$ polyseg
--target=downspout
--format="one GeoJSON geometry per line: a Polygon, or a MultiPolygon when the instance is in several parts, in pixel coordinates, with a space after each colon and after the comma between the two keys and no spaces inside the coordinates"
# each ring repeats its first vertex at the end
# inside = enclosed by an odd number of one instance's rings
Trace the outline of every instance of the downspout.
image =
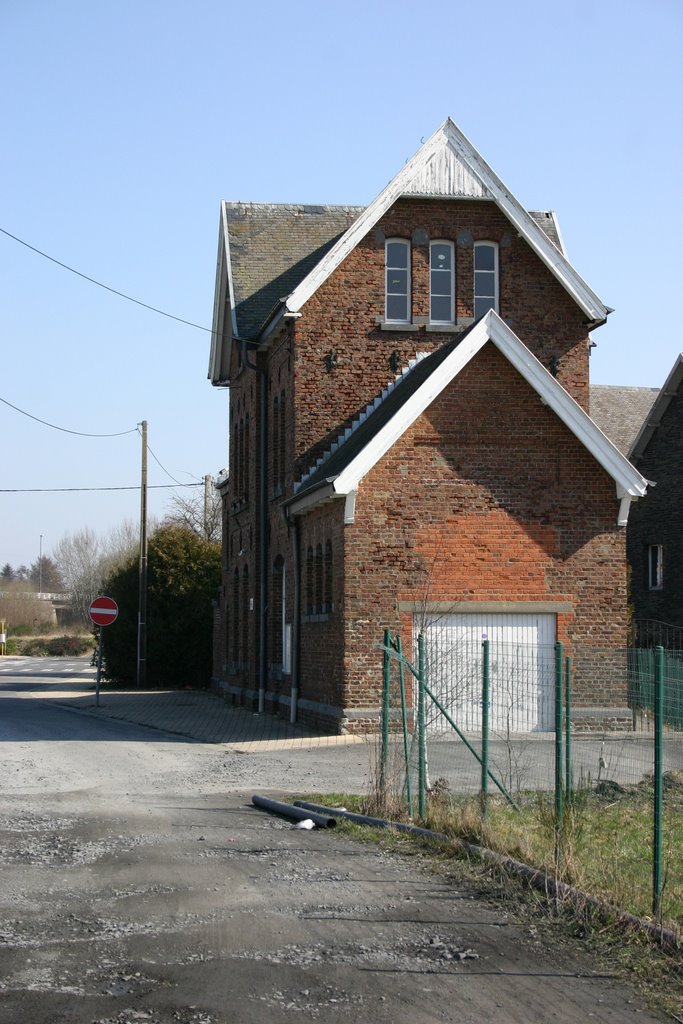
{"type": "Polygon", "coordinates": [[[297,720],[297,712],[299,684],[300,638],[300,602],[301,582],[300,559],[300,531],[299,522],[297,517],[292,518],[285,512],[288,526],[292,532],[293,592],[292,659],[290,713],[290,723],[294,724],[297,720]]]}
{"type": "Polygon", "coordinates": [[[266,598],[267,578],[267,532],[266,528],[267,506],[267,437],[268,415],[267,375],[265,369],[250,360],[248,355],[250,343],[243,339],[237,339],[245,365],[258,373],[259,378],[260,426],[259,451],[259,586],[258,610],[259,618],[259,685],[258,712],[262,714],[265,710],[266,678],[266,649],[267,602],[266,598]]]}
{"type": "Polygon", "coordinates": [[[258,711],[262,714],[265,710],[266,678],[266,654],[267,605],[266,592],[268,579],[266,518],[267,514],[267,455],[268,451],[267,440],[268,418],[268,383],[265,368],[259,368],[260,386],[260,435],[259,468],[259,547],[260,567],[259,606],[259,700],[258,711]]]}

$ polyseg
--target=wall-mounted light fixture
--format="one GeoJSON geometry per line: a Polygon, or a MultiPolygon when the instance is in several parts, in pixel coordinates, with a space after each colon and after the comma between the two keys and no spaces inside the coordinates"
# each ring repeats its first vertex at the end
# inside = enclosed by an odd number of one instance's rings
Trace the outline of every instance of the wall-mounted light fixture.
{"type": "Polygon", "coordinates": [[[331,351],[325,356],[324,360],[327,372],[331,372],[337,367],[338,363],[338,357],[336,352],[331,351]]]}
{"type": "Polygon", "coordinates": [[[398,350],[393,350],[389,357],[389,365],[392,373],[395,375],[398,373],[400,366],[400,356],[398,350]]]}

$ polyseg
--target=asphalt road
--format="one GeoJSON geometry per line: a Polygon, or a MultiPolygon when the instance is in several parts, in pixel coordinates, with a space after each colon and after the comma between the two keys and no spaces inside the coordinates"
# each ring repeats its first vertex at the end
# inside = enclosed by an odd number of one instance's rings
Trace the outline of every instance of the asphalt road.
{"type": "MultiPolygon", "coordinates": [[[[0,1024],[262,1024],[310,1020],[428,1024],[438,1021],[561,1024],[664,1020],[645,1009],[614,979],[600,975],[580,947],[554,946],[535,924],[514,919],[457,872],[433,874],[422,855],[408,857],[340,837],[334,830],[305,831],[251,806],[252,792],[310,794],[313,779],[326,775],[310,759],[341,758],[357,766],[359,747],[245,755],[132,724],[65,709],[53,697],[65,685],[91,687],[91,676],[83,663],[20,660],[0,666],[0,774],[3,795],[0,822],[0,1024]]],[[[334,761],[339,790],[354,775],[334,761]]]]}

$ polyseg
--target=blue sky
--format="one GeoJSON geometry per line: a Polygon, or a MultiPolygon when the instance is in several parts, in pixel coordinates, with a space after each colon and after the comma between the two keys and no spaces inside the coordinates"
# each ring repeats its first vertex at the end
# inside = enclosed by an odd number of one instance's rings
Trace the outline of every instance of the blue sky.
{"type": "MultiPolygon", "coordinates": [[[[670,313],[680,287],[683,171],[681,123],[683,10],[680,0],[580,0],[563,3],[491,0],[485,7],[455,1],[432,8],[398,0],[333,3],[117,0],[115,5],[74,0],[0,0],[2,144],[0,167],[0,227],[94,279],[201,326],[210,327],[220,200],[361,204],[369,202],[446,117],[450,115],[519,200],[530,209],[556,209],[570,260],[614,312],[595,336],[592,382],[659,387],[683,346],[683,338],[670,313]]],[[[163,468],[150,458],[150,483],[193,482],[227,463],[227,394],[207,384],[209,334],[133,305],[74,276],[0,234],[0,397],[50,423],[87,434],[126,431],[147,419],[150,446],[163,468]]],[[[50,429],[0,404],[1,488],[136,486],[139,480],[140,440],[136,432],[109,439],[84,438],[50,429]]],[[[0,493],[0,563],[29,563],[65,535],[87,525],[101,533],[140,512],[137,491],[0,493]]],[[[150,495],[150,513],[163,515],[173,491],[154,489],[150,495]]]]}

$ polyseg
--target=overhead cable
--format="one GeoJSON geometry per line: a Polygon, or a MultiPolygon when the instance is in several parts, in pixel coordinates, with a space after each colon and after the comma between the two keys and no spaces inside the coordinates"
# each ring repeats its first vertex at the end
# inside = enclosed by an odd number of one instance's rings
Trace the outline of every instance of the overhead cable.
{"type": "Polygon", "coordinates": [[[44,420],[18,407],[4,398],[0,397],[0,401],[11,408],[33,420],[56,430],[70,434],[79,436],[101,438],[123,436],[137,431],[137,427],[124,431],[112,433],[91,433],[73,430],[59,426],[44,420]]]}
{"type": "Polygon", "coordinates": [[[101,282],[81,272],[31,245],[19,237],[0,227],[0,232],[44,258],[89,282],[135,304],[161,315],[199,330],[209,333],[213,333],[212,329],[198,324],[169,313],[133,297],[101,282]]]}

